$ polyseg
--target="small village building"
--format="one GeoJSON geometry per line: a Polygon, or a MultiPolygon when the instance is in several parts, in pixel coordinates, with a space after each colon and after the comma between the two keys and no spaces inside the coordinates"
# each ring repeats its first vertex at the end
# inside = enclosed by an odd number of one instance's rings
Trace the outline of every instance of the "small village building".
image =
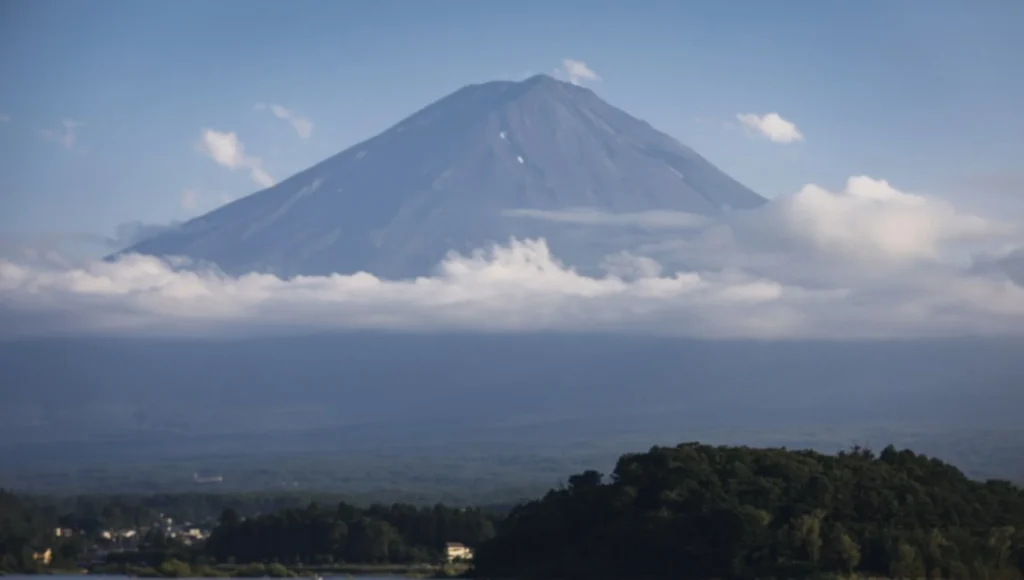
{"type": "Polygon", "coordinates": [[[45,551],[39,552],[33,552],[32,557],[34,561],[38,562],[44,566],[49,566],[52,561],[52,551],[49,547],[45,551]]]}
{"type": "Polygon", "coordinates": [[[446,545],[446,556],[448,562],[463,561],[469,561],[473,559],[473,550],[461,543],[455,542],[448,542],[446,545]]]}

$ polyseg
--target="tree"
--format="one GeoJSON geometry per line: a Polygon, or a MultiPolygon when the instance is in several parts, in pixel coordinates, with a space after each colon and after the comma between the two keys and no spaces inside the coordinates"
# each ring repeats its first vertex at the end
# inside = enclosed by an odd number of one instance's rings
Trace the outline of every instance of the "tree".
{"type": "Polygon", "coordinates": [[[228,527],[237,525],[241,522],[241,518],[237,511],[231,508],[225,508],[222,512],[219,518],[219,525],[228,527]]]}
{"type": "Polygon", "coordinates": [[[859,544],[847,534],[844,532],[839,534],[838,539],[838,543],[836,547],[838,556],[845,573],[852,574],[859,564],[861,559],[861,550],[859,544]]]}
{"type": "Polygon", "coordinates": [[[190,566],[185,562],[175,559],[168,559],[161,563],[157,568],[157,572],[161,575],[167,577],[188,577],[192,576],[192,571],[190,566]]]}
{"type": "Polygon", "coordinates": [[[816,564],[819,560],[823,541],[821,537],[821,523],[822,515],[818,512],[810,514],[806,514],[796,519],[793,528],[794,539],[797,545],[803,548],[807,559],[816,564]]]}
{"type": "Polygon", "coordinates": [[[496,536],[479,547],[473,563],[480,577],[528,577],[545,580],[582,576],[599,580],[639,578],[693,580],[711,578],[803,578],[832,573],[916,578],[944,573],[944,577],[983,578],[985,574],[1015,579],[1024,560],[1024,525],[1024,491],[1012,484],[971,481],[958,470],[936,459],[888,447],[878,456],[860,447],[831,456],[809,451],[716,446],[687,443],[671,448],[662,447],[622,456],[607,481],[585,472],[569,479],[569,485],[514,509],[499,527],[496,536]]]}
{"type": "Polygon", "coordinates": [[[895,554],[890,569],[890,573],[894,578],[901,579],[911,579],[915,580],[924,576],[924,570],[916,549],[908,543],[902,540],[897,544],[895,554]]]}
{"type": "Polygon", "coordinates": [[[286,578],[295,576],[287,568],[279,563],[272,563],[266,567],[266,572],[269,577],[274,578],[286,578]]]}

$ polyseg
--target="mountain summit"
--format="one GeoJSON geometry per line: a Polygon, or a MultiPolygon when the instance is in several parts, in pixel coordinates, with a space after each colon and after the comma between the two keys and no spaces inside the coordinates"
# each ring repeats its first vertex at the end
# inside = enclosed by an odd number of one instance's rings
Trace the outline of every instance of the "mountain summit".
{"type": "Polygon", "coordinates": [[[558,225],[508,215],[510,210],[554,211],[580,208],[613,213],[670,210],[706,215],[758,206],[765,200],[718,169],[690,148],[600,99],[593,91],[540,74],[520,82],[499,81],[467,86],[420,110],[389,129],[271,187],[228,204],[126,250],[153,255],[180,255],[214,263],[233,275],[257,270],[284,276],[364,271],[391,278],[426,274],[451,250],[465,251],[514,236],[541,235],[558,225]]]}

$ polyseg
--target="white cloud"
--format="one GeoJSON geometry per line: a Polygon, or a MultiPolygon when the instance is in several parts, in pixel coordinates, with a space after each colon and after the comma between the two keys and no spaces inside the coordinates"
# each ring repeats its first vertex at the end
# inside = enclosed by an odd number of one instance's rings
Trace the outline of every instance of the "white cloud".
{"type": "Polygon", "coordinates": [[[590,225],[631,226],[659,229],[677,229],[694,228],[706,224],[707,218],[695,214],[666,210],[623,213],[608,213],[589,208],[576,208],[563,210],[509,209],[502,212],[506,217],[514,217],[534,219],[544,221],[590,225]]]}
{"type": "Polygon", "coordinates": [[[301,277],[288,281],[256,273],[233,279],[210,271],[190,272],[150,257],[129,256],[115,263],[92,263],[88,267],[62,270],[0,263],[0,291],[6,308],[15,308],[18,314],[49,314],[39,319],[59,321],[57,329],[38,324],[7,328],[8,333],[99,332],[208,333],[296,328],[358,329],[383,328],[414,330],[465,329],[492,331],[557,330],[638,331],[682,336],[787,338],[792,337],[885,337],[972,333],[1020,333],[1024,322],[1024,288],[982,276],[953,278],[930,292],[910,296],[893,288],[888,295],[842,288],[808,289],[735,271],[685,272],[664,276],[651,260],[637,260],[630,272],[589,278],[559,264],[541,242],[516,242],[484,254],[449,257],[436,277],[389,282],[366,274],[301,277]]]}
{"type": "MultiPolygon", "coordinates": [[[[16,309],[22,321],[30,313],[60,314],[47,319],[60,320],[62,331],[217,332],[217,328],[232,331],[257,325],[265,329],[298,326],[328,328],[474,329],[492,331],[562,329],[638,329],[713,336],[752,335],[773,336],[802,323],[785,300],[813,299],[814,293],[740,275],[686,273],[628,281],[612,276],[591,279],[563,266],[551,256],[544,242],[526,241],[468,256],[452,255],[441,266],[437,277],[388,282],[367,274],[300,277],[288,281],[256,273],[232,279],[209,271],[189,272],[152,257],[128,256],[115,263],[101,262],[69,270],[30,268],[0,261],[0,291],[5,306],[16,309]]],[[[34,324],[19,328],[3,325],[11,333],[43,333],[56,330],[34,324]]]]}
{"type": "Polygon", "coordinates": [[[283,106],[276,104],[257,103],[254,108],[261,111],[268,110],[275,116],[288,122],[296,132],[301,139],[307,139],[311,136],[313,129],[313,124],[311,120],[294,112],[283,106]]]}
{"type": "Polygon", "coordinates": [[[204,128],[199,146],[201,150],[217,163],[231,170],[242,168],[249,170],[250,176],[254,182],[263,187],[269,187],[275,184],[273,179],[263,167],[263,161],[258,157],[250,156],[245,153],[244,145],[240,141],[234,132],[222,132],[204,128]]]}
{"type": "Polygon", "coordinates": [[[747,215],[738,214],[738,224],[749,231],[766,230],[782,236],[787,242],[801,244],[820,252],[871,262],[937,261],[956,256],[956,244],[983,243],[1012,237],[1020,231],[1017,227],[959,212],[947,202],[934,198],[899,191],[884,180],[876,180],[864,175],[849,178],[843,191],[831,192],[817,185],[807,185],[795,194],[782,197],[747,215]]]}
{"type": "MultiPolygon", "coordinates": [[[[988,219],[960,211],[941,199],[898,191],[885,181],[862,176],[851,178],[843,189],[835,193],[816,185],[807,185],[796,193],[781,197],[753,211],[731,212],[696,233],[681,232],[670,238],[642,242],[632,251],[655,258],[667,267],[671,265],[697,269],[729,268],[803,287],[820,288],[848,288],[886,297],[899,293],[909,299],[943,292],[940,288],[968,275],[977,257],[991,255],[1024,239],[1020,224],[988,219]]],[[[1000,278],[1000,274],[990,270],[988,278],[1000,278]]]]}
{"type": "Polygon", "coordinates": [[[626,280],[632,280],[648,278],[655,278],[661,275],[663,268],[661,264],[649,257],[635,255],[627,251],[623,251],[608,256],[603,260],[601,265],[606,274],[626,280]]]}
{"type": "Polygon", "coordinates": [[[780,143],[790,143],[804,140],[804,136],[794,123],[783,118],[777,113],[772,112],[764,115],[749,114],[738,114],[737,119],[745,126],[758,132],[772,141],[780,143]]]}
{"type": "Polygon", "coordinates": [[[583,61],[567,58],[562,61],[561,66],[555,71],[558,76],[568,79],[572,84],[579,85],[583,81],[599,81],[603,79],[583,61]]]}
{"type": "MultiPolygon", "coordinates": [[[[871,338],[1024,334],[1024,289],[998,268],[972,266],[977,244],[998,246],[995,257],[1014,256],[1024,244],[1018,227],[964,214],[942,201],[899,191],[883,180],[855,176],[837,193],[812,185],[752,212],[733,212],[696,230],[664,228],[668,240],[660,246],[613,253],[603,261],[604,275],[586,275],[559,262],[543,241],[518,241],[469,254],[449,254],[432,277],[389,281],[364,273],[282,279],[264,273],[233,277],[205,268],[185,268],[181,262],[131,255],[117,261],[70,266],[52,260],[31,264],[15,260],[0,261],[0,326],[5,336],[83,332],[216,334],[288,331],[296,329],[470,329],[488,331],[558,330],[638,332],[712,338],[871,338]]],[[[634,225],[637,213],[625,218],[575,211],[541,217],[599,226],[634,225]]]]}
{"type": "Polygon", "coordinates": [[[250,175],[254,182],[264,187],[269,187],[274,185],[275,183],[274,179],[261,167],[252,167],[250,175]]]}
{"type": "Polygon", "coordinates": [[[83,123],[72,119],[63,119],[60,129],[43,129],[40,133],[43,138],[57,142],[66,148],[71,148],[75,145],[77,138],[77,131],[79,127],[83,126],[83,123]]]}

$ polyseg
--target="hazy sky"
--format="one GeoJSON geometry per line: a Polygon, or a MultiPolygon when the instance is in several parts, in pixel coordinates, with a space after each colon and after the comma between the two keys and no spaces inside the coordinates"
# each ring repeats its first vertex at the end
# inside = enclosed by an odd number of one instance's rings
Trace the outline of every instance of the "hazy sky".
{"type": "Polygon", "coordinates": [[[339,1],[187,0],[161,1],[7,0],[0,9],[0,233],[59,232],[107,234],[128,220],[158,223],[184,219],[287,176],[384,129],[428,103],[468,83],[553,72],[568,58],[587,65],[580,80],[611,102],[685,142],[760,193],[772,197],[814,182],[838,191],[851,174],[887,179],[902,189],[948,196],[968,205],[1016,212],[1024,182],[1024,120],[1018,112],[1024,91],[1019,59],[1024,52],[1024,2],[1013,0],[903,2],[790,0],[668,1],[339,1]],[[207,128],[223,139],[200,146],[207,128]],[[751,128],[759,123],[775,140],[751,128]]]}

